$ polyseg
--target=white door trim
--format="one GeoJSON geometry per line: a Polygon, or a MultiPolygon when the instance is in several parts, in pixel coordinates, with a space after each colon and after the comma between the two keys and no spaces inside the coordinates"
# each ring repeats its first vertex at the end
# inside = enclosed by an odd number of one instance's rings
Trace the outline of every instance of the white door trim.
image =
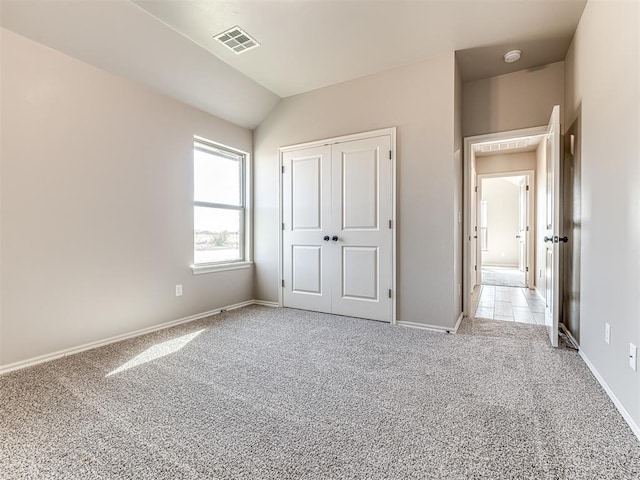
{"type": "Polygon", "coordinates": [[[283,163],[283,153],[306,148],[340,143],[348,141],[364,139],[387,135],[391,137],[391,155],[392,169],[391,173],[392,213],[392,293],[391,297],[392,311],[392,319],[391,324],[396,325],[397,294],[396,255],[397,238],[396,183],[397,146],[396,145],[396,127],[387,128],[318,140],[280,147],[279,152],[278,172],[279,180],[279,204],[278,208],[279,216],[278,228],[279,232],[278,257],[278,306],[283,306],[283,233],[282,227],[283,219],[283,177],[282,173],[283,163]]]}
{"type": "Polygon", "coordinates": [[[463,285],[464,289],[463,306],[463,312],[465,316],[469,316],[473,313],[470,311],[471,303],[471,277],[469,272],[470,266],[470,251],[471,221],[470,217],[471,213],[471,152],[474,144],[492,141],[539,135],[546,135],[548,126],[546,125],[537,127],[465,137],[464,142],[463,185],[464,220],[463,227],[463,285]]]}

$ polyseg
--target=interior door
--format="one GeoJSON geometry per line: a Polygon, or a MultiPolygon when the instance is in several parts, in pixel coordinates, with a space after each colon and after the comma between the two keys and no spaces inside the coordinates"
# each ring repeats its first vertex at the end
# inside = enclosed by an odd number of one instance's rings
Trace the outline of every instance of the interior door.
{"type": "Polygon", "coordinates": [[[547,137],[546,162],[546,230],[544,239],[545,245],[545,301],[546,305],[545,312],[545,323],[549,333],[550,341],[553,347],[558,347],[559,303],[560,294],[559,253],[560,207],[560,107],[556,105],[553,109],[548,126],[547,137]]]}
{"type": "Polygon", "coordinates": [[[524,272],[525,282],[525,286],[527,279],[526,270],[528,262],[527,255],[527,245],[528,205],[528,184],[527,177],[524,177],[519,184],[519,224],[517,237],[519,246],[519,271],[524,272]]]}
{"type": "Polygon", "coordinates": [[[480,254],[479,243],[479,230],[478,225],[479,209],[477,179],[477,173],[475,167],[475,158],[472,156],[471,171],[471,192],[470,196],[471,204],[471,227],[470,250],[471,261],[469,263],[471,283],[471,294],[476,286],[480,284],[478,268],[478,259],[480,254]]]}
{"type": "Polygon", "coordinates": [[[330,266],[333,245],[328,238],[331,233],[331,146],[322,146],[283,153],[283,227],[283,306],[331,313],[331,293],[330,266]]]}
{"type": "Polygon", "coordinates": [[[391,134],[381,136],[283,152],[282,225],[283,232],[282,251],[283,306],[385,321],[392,321],[393,249],[393,161],[391,157],[391,134]]]}
{"type": "Polygon", "coordinates": [[[392,313],[391,289],[392,285],[392,179],[391,136],[385,136],[339,143],[332,146],[332,226],[331,237],[334,259],[332,263],[332,313],[386,321],[391,321],[392,313]]]}

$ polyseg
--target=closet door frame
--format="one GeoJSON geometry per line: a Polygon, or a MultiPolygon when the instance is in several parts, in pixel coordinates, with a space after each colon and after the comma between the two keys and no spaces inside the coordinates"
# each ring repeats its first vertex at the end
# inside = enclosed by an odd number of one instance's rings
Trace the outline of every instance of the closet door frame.
{"type": "MultiPolygon", "coordinates": [[[[396,247],[397,243],[396,180],[396,163],[397,158],[396,137],[396,126],[382,129],[346,135],[280,147],[279,152],[278,172],[279,182],[279,217],[278,226],[283,225],[283,156],[285,152],[298,150],[306,148],[329,145],[350,141],[389,135],[391,139],[391,176],[392,204],[391,212],[392,248],[392,266],[391,293],[392,315],[391,324],[396,324],[397,296],[396,266],[397,262],[396,247]]],[[[278,305],[283,308],[283,230],[279,227],[278,258],[278,305]]]]}

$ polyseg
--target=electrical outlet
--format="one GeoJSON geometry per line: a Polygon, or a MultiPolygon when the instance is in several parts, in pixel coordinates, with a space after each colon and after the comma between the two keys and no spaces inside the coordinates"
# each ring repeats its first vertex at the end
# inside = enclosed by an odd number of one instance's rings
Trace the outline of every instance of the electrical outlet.
{"type": "Polygon", "coordinates": [[[177,297],[182,296],[183,292],[182,288],[182,284],[179,284],[175,286],[175,296],[177,297]]]}
{"type": "Polygon", "coordinates": [[[637,371],[637,348],[635,344],[630,343],[629,360],[629,364],[631,368],[635,371],[637,371]]]}
{"type": "Polygon", "coordinates": [[[611,328],[609,323],[605,323],[605,342],[608,344],[610,344],[610,340],[611,328]]]}

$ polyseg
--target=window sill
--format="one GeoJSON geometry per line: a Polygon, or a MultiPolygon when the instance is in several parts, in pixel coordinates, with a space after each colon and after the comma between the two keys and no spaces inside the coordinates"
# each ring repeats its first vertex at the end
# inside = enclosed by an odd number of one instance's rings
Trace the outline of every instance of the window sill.
{"type": "Polygon", "coordinates": [[[253,267],[253,262],[246,261],[244,262],[239,262],[220,264],[204,265],[192,266],[192,271],[194,275],[206,274],[210,273],[243,269],[247,269],[253,267]]]}

